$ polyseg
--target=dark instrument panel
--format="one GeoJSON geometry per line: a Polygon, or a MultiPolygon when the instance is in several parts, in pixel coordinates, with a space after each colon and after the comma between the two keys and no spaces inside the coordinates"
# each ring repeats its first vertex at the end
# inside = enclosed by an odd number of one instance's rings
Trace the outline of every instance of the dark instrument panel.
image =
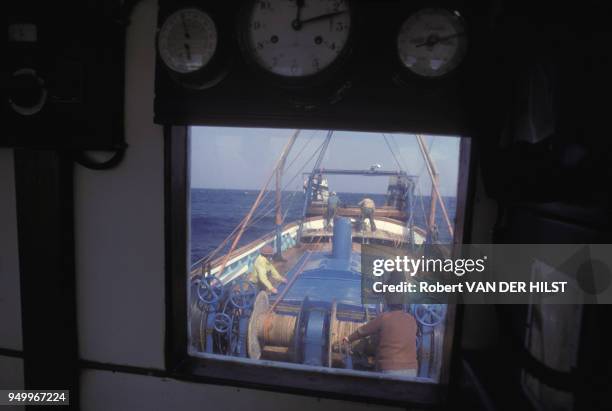
{"type": "Polygon", "coordinates": [[[34,0],[4,3],[0,19],[3,32],[0,42],[0,51],[4,57],[0,60],[0,114],[4,127],[0,140],[0,146],[78,150],[85,149],[115,149],[123,145],[123,96],[125,25],[120,18],[120,1],[95,2],[70,0],[61,4],[34,0]]]}
{"type": "Polygon", "coordinates": [[[227,2],[161,0],[158,21],[159,36],[156,81],[155,121],[162,124],[222,125],[352,129],[361,130],[409,131],[436,134],[470,135],[469,103],[473,97],[470,87],[478,54],[480,34],[487,20],[488,9],[461,1],[425,2],[366,0],[251,0],[227,2]],[[172,69],[161,56],[175,56],[178,65],[181,59],[209,62],[210,66],[184,74],[172,69]],[[195,22],[188,13],[178,27],[172,44],[167,27],[184,9],[189,13],[199,9],[214,22],[214,32],[207,16],[195,22]],[[201,46],[203,53],[197,54],[194,33],[212,35],[217,55],[210,58],[210,47],[201,46]]]}

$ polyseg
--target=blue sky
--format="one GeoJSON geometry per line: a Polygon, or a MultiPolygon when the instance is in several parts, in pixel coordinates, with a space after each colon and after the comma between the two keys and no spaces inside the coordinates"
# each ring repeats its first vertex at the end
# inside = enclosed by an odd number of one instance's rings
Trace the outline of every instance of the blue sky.
{"type": "MultiPolygon", "coordinates": [[[[295,130],[290,129],[239,128],[221,127],[191,127],[191,186],[199,188],[260,189],[267,179],[288,139],[295,130]]],[[[383,170],[398,170],[398,166],[381,133],[335,131],[323,162],[323,168],[368,169],[374,164],[380,164],[383,170]]],[[[311,171],[315,160],[313,155],[325,138],[327,130],[302,130],[288,158],[283,183],[287,190],[300,189],[303,181],[301,173],[311,171]],[[291,183],[290,180],[299,174],[291,183]]],[[[426,144],[431,147],[430,153],[440,175],[440,189],[443,196],[456,196],[459,156],[459,137],[425,136],[426,144]]],[[[386,134],[389,142],[400,162],[401,167],[409,174],[419,175],[419,188],[424,195],[431,191],[431,182],[413,134],[386,134]]],[[[375,193],[385,193],[387,186],[387,179],[383,177],[329,176],[330,189],[340,192],[375,193]]]]}

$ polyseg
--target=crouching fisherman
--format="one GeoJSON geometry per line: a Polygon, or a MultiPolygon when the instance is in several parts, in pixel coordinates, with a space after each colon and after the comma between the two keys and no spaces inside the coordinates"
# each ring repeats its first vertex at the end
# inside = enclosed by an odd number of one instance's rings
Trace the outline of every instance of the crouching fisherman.
{"type": "Polygon", "coordinates": [[[273,279],[282,283],[287,283],[286,277],[281,276],[271,261],[274,251],[272,247],[267,245],[261,249],[260,254],[255,260],[253,268],[247,280],[257,285],[259,290],[267,290],[274,294],[278,292],[277,288],[271,283],[269,275],[273,279]]]}
{"type": "Polygon", "coordinates": [[[375,208],[375,204],[373,200],[366,197],[358,203],[361,209],[360,222],[361,226],[361,230],[364,230],[364,224],[366,219],[369,219],[370,225],[370,231],[376,231],[376,226],[374,220],[375,208]]]}

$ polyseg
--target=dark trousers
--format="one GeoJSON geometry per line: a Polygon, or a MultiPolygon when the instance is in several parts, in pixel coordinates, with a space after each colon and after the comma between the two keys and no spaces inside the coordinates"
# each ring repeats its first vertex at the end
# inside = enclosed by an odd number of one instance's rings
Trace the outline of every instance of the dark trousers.
{"type": "Polygon", "coordinates": [[[328,207],[326,213],[325,217],[326,221],[326,227],[329,227],[330,223],[334,219],[336,215],[337,209],[336,207],[328,207]]]}

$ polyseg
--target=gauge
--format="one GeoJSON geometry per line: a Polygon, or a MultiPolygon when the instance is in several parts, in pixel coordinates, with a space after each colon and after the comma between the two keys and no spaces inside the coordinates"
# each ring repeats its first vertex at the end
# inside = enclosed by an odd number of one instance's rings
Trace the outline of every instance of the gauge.
{"type": "Polygon", "coordinates": [[[206,12],[195,8],[185,8],[175,12],[166,19],[159,32],[158,41],[159,54],[166,66],[174,72],[183,74],[195,72],[206,66],[214,56],[217,48],[218,34],[214,21],[206,12]]]}
{"type": "Polygon", "coordinates": [[[346,52],[351,30],[351,14],[348,0],[255,0],[248,12],[248,25],[244,40],[248,56],[261,68],[268,73],[278,76],[297,79],[317,75],[329,69],[346,52]]]}
{"type": "Polygon", "coordinates": [[[463,20],[458,12],[453,12],[443,9],[423,9],[408,17],[401,26],[397,38],[397,52],[401,64],[411,72],[422,77],[435,78],[445,76],[457,68],[465,56],[467,47],[467,41],[466,28],[463,20]]]}
{"type": "Polygon", "coordinates": [[[47,91],[44,80],[39,76],[35,70],[28,68],[24,68],[18,70],[13,73],[10,83],[12,87],[9,88],[9,96],[8,101],[10,106],[16,113],[27,116],[36,114],[42,110],[47,100],[47,91]]]}

